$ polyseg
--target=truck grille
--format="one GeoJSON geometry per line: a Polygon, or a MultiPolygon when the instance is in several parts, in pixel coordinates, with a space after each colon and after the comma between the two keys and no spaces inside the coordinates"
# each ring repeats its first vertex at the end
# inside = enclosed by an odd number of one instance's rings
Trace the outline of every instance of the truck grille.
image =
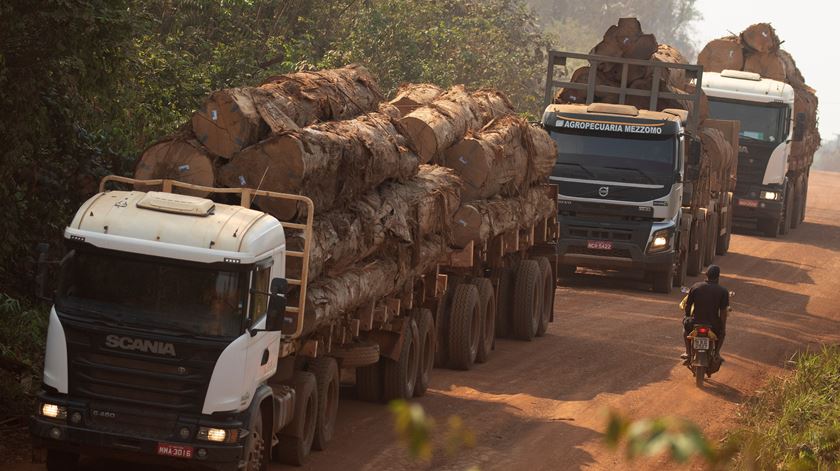
{"type": "Polygon", "coordinates": [[[632,256],[628,249],[612,249],[608,250],[590,249],[584,246],[569,246],[566,251],[567,254],[574,255],[583,255],[605,257],[611,257],[632,259],[632,256]]]}
{"type": "Polygon", "coordinates": [[[633,231],[629,230],[576,227],[574,226],[569,228],[569,233],[570,237],[591,240],[629,241],[633,239],[633,231]]]}
{"type": "Polygon", "coordinates": [[[76,397],[108,402],[150,407],[159,410],[200,413],[215,364],[223,349],[223,345],[192,342],[186,342],[178,338],[166,338],[166,342],[173,343],[177,357],[106,347],[105,340],[107,335],[128,336],[132,338],[141,338],[137,334],[62,320],[67,340],[69,363],[69,392],[76,397]]]}

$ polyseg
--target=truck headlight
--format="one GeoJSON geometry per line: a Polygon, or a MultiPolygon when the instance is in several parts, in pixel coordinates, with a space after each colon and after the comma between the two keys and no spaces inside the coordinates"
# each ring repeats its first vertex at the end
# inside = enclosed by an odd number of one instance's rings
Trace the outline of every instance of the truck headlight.
{"type": "Polygon", "coordinates": [[[63,420],[67,418],[67,411],[65,407],[54,404],[48,403],[42,403],[40,409],[40,414],[45,417],[63,420]]]}
{"type": "Polygon", "coordinates": [[[198,439],[208,441],[221,443],[225,442],[229,443],[237,441],[239,434],[238,429],[232,429],[228,430],[219,428],[205,427],[200,427],[197,436],[198,439]]]}
{"type": "Polygon", "coordinates": [[[651,241],[648,248],[648,252],[658,252],[666,250],[670,247],[670,242],[673,232],[673,228],[669,228],[656,231],[651,237],[651,241]]]}
{"type": "Polygon", "coordinates": [[[760,193],[760,197],[761,199],[770,200],[776,200],[780,199],[781,194],[779,192],[771,191],[761,191],[760,193]]]}

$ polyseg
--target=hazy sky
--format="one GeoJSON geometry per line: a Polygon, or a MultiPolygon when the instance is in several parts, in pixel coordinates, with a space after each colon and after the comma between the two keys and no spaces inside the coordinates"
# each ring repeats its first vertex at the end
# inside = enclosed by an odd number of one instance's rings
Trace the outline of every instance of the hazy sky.
{"type": "Polygon", "coordinates": [[[737,34],[751,24],[759,22],[770,22],[783,42],[782,48],[791,53],[808,84],[816,90],[819,100],[819,118],[821,135],[824,140],[830,140],[840,133],[840,45],[836,39],[840,24],[840,2],[833,0],[698,0],[696,5],[704,18],[695,24],[699,45],[698,49],[710,40],[733,32],[737,34]]]}

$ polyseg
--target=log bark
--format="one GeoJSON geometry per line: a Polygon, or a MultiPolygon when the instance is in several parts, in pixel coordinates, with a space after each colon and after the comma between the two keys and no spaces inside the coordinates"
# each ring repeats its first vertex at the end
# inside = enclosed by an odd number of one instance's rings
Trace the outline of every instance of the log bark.
{"type": "MultiPolygon", "coordinates": [[[[228,164],[221,168],[219,177],[224,186],[259,188],[272,191],[305,195],[313,200],[317,212],[324,212],[352,201],[388,179],[404,180],[416,174],[418,167],[418,157],[406,147],[404,140],[389,117],[379,113],[372,113],[352,120],[328,122],[273,136],[238,153],[228,164]]],[[[258,197],[256,201],[261,208],[282,220],[293,219],[300,211],[297,205],[271,198],[258,197]]]]}
{"type": "Polygon", "coordinates": [[[192,126],[197,139],[213,153],[226,158],[264,138],[269,132],[278,133],[324,121],[349,119],[363,113],[375,111],[383,98],[371,74],[362,66],[350,65],[342,68],[315,72],[301,72],[274,77],[259,87],[250,87],[220,90],[212,94],[192,117],[192,126]]]}
{"type": "Polygon", "coordinates": [[[763,77],[779,81],[785,81],[787,77],[785,63],[783,59],[776,53],[752,53],[746,55],[744,66],[744,71],[754,72],[759,74],[763,77]]]}
{"type": "Polygon", "coordinates": [[[805,87],[805,80],[800,70],[796,65],[795,61],[791,55],[786,51],[779,48],[778,55],[785,65],[786,81],[795,88],[801,88],[805,87]]]}
{"type": "Polygon", "coordinates": [[[481,123],[485,125],[495,119],[511,114],[515,114],[515,109],[513,105],[507,97],[507,96],[497,90],[484,88],[471,93],[472,98],[474,99],[479,110],[481,123]]]}
{"type": "Polygon", "coordinates": [[[704,66],[704,71],[711,72],[721,72],[724,70],[743,70],[744,64],[744,56],[742,47],[737,36],[732,36],[713,40],[706,44],[702,51],[698,55],[697,63],[704,66]]]}
{"type": "Polygon", "coordinates": [[[418,84],[403,84],[398,88],[396,97],[389,102],[398,109],[402,116],[407,115],[418,108],[425,106],[431,103],[443,93],[442,89],[436,85],[424,83],[418,84]]]}
{"type": "Polygon", "coordinates": [[[485,124],[482,120],[482,112],[475,100],[466,91],[463,86],[457,86],[450,89],[430,104],[417,109],[407,115],[400,120],[409,139],[413,142],[421,163],[427,163],[441,156],[445,150],[460,140],[470,130],[478,131],[485,124]]]}
{"type": "MultiPolygon", "coordinates": [[[[586,104],[587,94],[586,90],[577,90],[569,88],[562,88],[557,91],[555,98],[555,103],[560,104],[586,104]]],[[[588,76],[590,67],[584,66],[575,70],[572,75],[570,82],[584,84],[588,83],[588,76]]],[[[609,75],[600,70],[596,70],[596,77],[595,81],[597,85],[604,85],[618,87],[620,84],[612,79],[609,75]]],[[[618,103],[618,94],[595,92],[595,102],[606,103],[618,103]]]]}
{"type": "MultiPolygon", "coordinates": [[[[448,237],[452,217],[460,205],[460,195],[461,180],[452,170],[441,167],[423,165],[417,175],[403,183],[388,182],[362,196],[345,208],[337,209],[318,216],[314,219],[313,240],[310,251],[309,280],[313,280],[323,275],[334,276],[353,264],[377,252],[386,244],[412,244],[427,236],[435,234],[448,237]]],[[[289,246],[296,250],[303,249],[302,235],[297,232],[288,235],[289,246]]],[[[300,266],[287,266],[287,271],[299,276],[300,266]]]]}
{"type": "MultiPolygon", "coordinates": [[[[215,183],[215,172],[213,160],[197,141],[183,135],[175,135],[158,142],[146,149],[139,158],[135,168],[134,178],[146,180],[155,179],[170,179],[202,186],[213,187],[215,183]]],[[[201,191],[175,188],[175,192],[204,198],[209,193],[201,191]]],[[[144,185],[136,185],[135,188],[140,191],[147,191],[153,189],[144,185]]]]}
{"type": "MultiPolygon", "coordinates": [[[[688,62],[679,50],[669,45],[660,44],[651,59],[658,62],[670,64],[688,64],[688,62]]],[[[688,85],[688,82],[685,69],[669,68],[663,76],[666,83],[672,87],[678,89],[685,90],[688,85]]]]}
{"type": "Polygon", "coordinates": [[[556,145],[549,135],[543,130],[533,126],[523,119],[513,115],[509,115],[493,121],[480,132],[467,137],[445,151],[444,165],[455,170],[464,179],[463,202],[489,198],[498,194],[513,196],[520,194],[527,185],[544,180],[551,172],[556,159],[556,145]]]}
{"type": "Polygon", "coordinates": [[[515,229],[527,227],[536,224],[540,220],[550,216],[556,212],[556,203],[551,197],[543,185],[530,188],[519,197],[475,201],[461,207],[453,218],[453,247],[464,247],[472,241],[477,242],[485,242],[496,236],[515,229]]]}
{"type": "Polygon", "coordinates": [[[761,53],[766,53],[775,52],[779,47],[781,42],[775,32],[774,28],[768,23],[758,23],[750,26],[743,31],[740,36],[742,44],[754,51],[761,53]]]}

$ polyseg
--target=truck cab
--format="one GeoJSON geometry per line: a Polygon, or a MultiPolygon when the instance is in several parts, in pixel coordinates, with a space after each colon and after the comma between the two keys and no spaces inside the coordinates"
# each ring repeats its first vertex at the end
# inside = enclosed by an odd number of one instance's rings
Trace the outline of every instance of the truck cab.
{"type": "Polygon", "coordinates": [[[703,90],[709,99],[710,116],[717,119],[736,120],[740,122],[740,142],[734,210],[735,225],[753,227],[770,236],[778,235],[793,198],[788,165],[791,148],[793,124],[794,89],[783,82],[762,78],[759,74],[741,71],[725,70],[719,73],[704,73],[703,90]]]}
{"type": "Polygon", "coordinates": [[[558,206],[561,234],[558,246],[559,261],[568,272],[577,267],[612,268],[639,270],[658,276],[672,271],[682,203],[685,146],[684,129],[685,112],[681,110],[668,110],[661,112],[639,110],[633,106],[595,103],[588,105],[575,104],[549,105],[543,117],[543,125],[557,143],[558,157],[550,180],[559,186],[558,206]]]}
{"type": "Polygon", "coordinates": [[[64,232],[66,248],[54,305],[50,312],[43,382],[31,428],[37,444],[47,449],[48,469],[64,469],[84,454],[120,457],[153,463],[169,463],[181,460],[212,469],[255,469],[254,453],[265,453],[266,444],[293,416],[295,393],[292,387],[268,384],[269,377],[282,382],[276,373],[294,349],[296,310],[285,306],[286,235],[282,223],[270,215],[238,205],[219,204],[206,198],[159,191],[101,191],[82,205],[64,232]]]}

